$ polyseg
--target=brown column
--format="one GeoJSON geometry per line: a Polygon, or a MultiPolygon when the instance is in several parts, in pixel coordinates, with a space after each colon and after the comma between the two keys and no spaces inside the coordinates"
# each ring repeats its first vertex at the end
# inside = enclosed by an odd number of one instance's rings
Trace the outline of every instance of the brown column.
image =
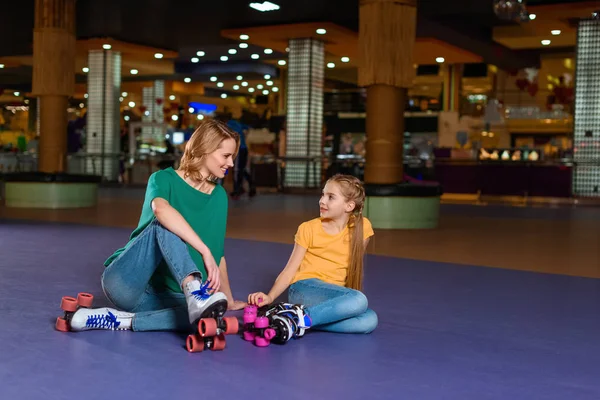
{"type": "Polygon", "coordinates": [[[35,0],[35,7],[33,69],[33,95],[39,97],[40,117],[40,136],[38,169],[42,172],[64,172],[65,166],[67,147],[67,110],[68,98],[74,94],[75,72],[75,0],[35,0]]]}
{"type": "Polygon", "coordinates": [[[402,155],[403,150],[404,114],[406,95],[406,89],[412,86],[415,75],[413,63],[413,51],[416,33],[416,0],[360,0],[359,52],[360,50],[359,85],[367,87],[367,132],[365,182],[377,184],[391,184],[403,181],[402,155]]]}

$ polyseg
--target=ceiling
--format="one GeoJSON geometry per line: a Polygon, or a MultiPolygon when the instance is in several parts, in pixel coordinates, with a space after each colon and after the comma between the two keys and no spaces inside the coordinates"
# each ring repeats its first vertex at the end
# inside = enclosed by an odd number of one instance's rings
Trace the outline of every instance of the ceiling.
{"type": "MultiPolygon", "coordinates": [[[[219,73],[219,79],[233,82],[238,74],[242,73],[252,79],[268,74],[274,77],[278,75],[277,60],[287,59],[286,46],[288,38],[299,35],[316,36],[316,27],[326,27],[327,61],[336,64],[335,70],[328,70],[327,77],[333,79],[355,79],[356,73],[344,69],[355,71],[358,33],[358,0],[271,0],[281,6],[279,11],[261,13],[249,7],[250,0],[199,1],[195,0],[77,0],[77,63],[78,82],[86,81],[82,69],[87,63],[87,50],[108,43],[123,53],[123,82],[159,79],[181,80],[185,77],[211,85],[209,77],[219,73]],[[239,48],[241,32],[250,35],[247,49],[239,48]],[[162,59],[153,58],[156,51],[164,55],[162,59]],[[224,54],[230,57],[226,63],[219,60],[224,54]],[[341,57],[350,57],[349,63],[341,63],[341,57]],[[129,74],[131,68],[140,71],[137,75],[129,74]],[[274,51],[265,55],[265,47],[274,51]],[[251,54],[258,54],[258,59],[251,59],[251,54]],[[204,51],[202,58],[197,56],[198,51],[204,51]]],[[[587,14],[596,2],[572,1],[538,0],[528,0],[530,11],[535,10],[539,18],[525,24],[508,23],[500,20],[493,14],[493,0],[418,0],[417,42],[413,56],[415,64],[435,64],[435,58],[442,56],[449,63],[485,62],[507,69],[516,69],[539,64],[539,54],[559,47],[563,50],[574,46],[574,30],[569,21],[587,14]],[[549,29],[561,29],[561,35],[552,38],[552,46],[542,46],[540,42],[548,35],[549,29]]],[[[31,78],[34,0],[13,2],[0,13],[0,32],[7,40],[0,41],[0,61],[6,68],[0,70],[0,88],[30,86],[31,78]]]]}

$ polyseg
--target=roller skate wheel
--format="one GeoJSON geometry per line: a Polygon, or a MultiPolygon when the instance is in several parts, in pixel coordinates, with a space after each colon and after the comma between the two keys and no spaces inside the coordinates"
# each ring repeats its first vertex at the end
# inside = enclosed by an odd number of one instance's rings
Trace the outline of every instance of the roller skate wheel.
{"type": "Polygon", "coordinates": [[[263,335],[265,339],[269,340],[269,341],[273,339],[276,335],[275,329],[269,328],[265,330],[263,335]]]}
{"type": "Polygon", "coordinates": [[[244,309],[244,313],[247,314],[257,314],[257,307],[253,305],[249,305],[251,306],[246,306],[244,309]]]}
{"type": "Polygon", "coordinates": [[[239,329],[239,322],[237,318],[235,317],[226,317],[225,319],[224,317],[225,329],[225,334],[237,334],[239,329]]]}
{"type": "Polygon", "coordinates": [[[226,345],[226,341],[225,337],[223,334],[216,336],[215,335],[213,345],[210,349],[214,351],[219,351],[225,349],[226,345]]]}
{"type": "Polygon", "coordinates": [[[58,317],[56,321],[56,326],[55,324],[56,330],[63,332],[68,332],[69,330],[68,322],[62,317],[58,317]]]}
{"type": "Polygon", "coordinates": [[[269,319],[266,317],[258,317],[255,322],[254,325],[255,327],[259,329],[266,328],[269,326],[269,319]]]}
{"type": "Polygon", "coordinates": [[[68,296],[63,296],[61,302],[61,309],[68,312],[75,312],[77,309],[77,301],[75,298],[68,296]]]}
{"type": "Polygon", "coordinates": [[[189,335],[186,340],[186,347],[188,351],[189,352],[193,353],[194,352],[202,352],[204,349],[204,341],[196,335],[189,335]]]}
{"type": "Polygon", "coordinates": [[[269,346],[270,342],[270,341],[262,337],[258,336],[255,339],[255,345],[258,347],[265,347],[269,346]]]}
{"type": "Polygon", "coordinates": [[[80,307],[89,308],[91,308],[93,301],[94,297],[92,294],[86,293],[79,293],[77,298],[77,302],[80,307]]]}
{"type": "Polygon", "coordinates": [[[198,330],[200,334],[200,336],[204,337],[208,337],[216,335],[217,331],[217,322],[215,319],[209,318],[204,318],[199,321],[198,330]]]}
{"type": "Polygon", "coordinates": [[[246,331],[244,332],[243,333],[243,337],[245,341],[254,341],[255,337],[257,336],[256,332],[246,331]]]}
{"type": "Polygon", "coordinates": [[[257,317],[256,314],[246,313],[244,313],[243,318],[244,325],[245,324],[250,324],[254,323],[257,317]]]}

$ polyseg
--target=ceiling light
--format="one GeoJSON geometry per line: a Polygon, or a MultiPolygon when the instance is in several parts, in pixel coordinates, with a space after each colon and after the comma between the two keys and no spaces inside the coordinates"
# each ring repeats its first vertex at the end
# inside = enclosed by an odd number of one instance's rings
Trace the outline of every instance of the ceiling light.
{"type": "Polygon", "coordinates": [[[251,93],[252,93],[256,90],[254,88],[250,88],[247,90],[251,93]]]}
{"type": "Polygon", "coordinates": [[[224,83],[222,82],[218,82],[217,85],[217,87],[224,87],[224,83]]]}
{"type": "Polygon", "coordinates": [[[195,57],[193,57],[192,59],[191,57],[191,62],[193,63],[197,63],[199,62],[199,58],[195,57]]]}
{"type": "Polygon", "coordinates": [[[321,28],[320,28],[316,30],[316,33],[322,35],[326,34],[327,31],[325,29],[321,28]]]}
{"type": "Polygon", "coordinates": [[[227,95],[228,94],[225,93],[221,94],[221,98],[225,99],[226,97],[227,99],[227,95]]]}
{"type": "Polygon", "coordinates": [[[535,20],[536,18],[536,14],[530,14],[529,17],[530,20],[535,20]]]}
{"type": "Polygon", "coordinates": [[[139,71],[136,69],[131,69],[130,72],[133,76],[134,75],[138,74],[139,71]]]}
{"type": "Polygon", "coordinates": [[[109,44],[103,44],[103,49],[108,50],[109,50],[113,47],[109,44]]]}
{"type": "Polygon", "coordinates": [[[443,63],[445,62],[445,58],[443,57],[438,57],[434,60],[438,63],[443,63]]]}
{"type": "Polygon", "coordinates": [[[202,120],[204,119],[204,115],[200,114],[198,114],[197,117],[198,120],[202,120]]]}
{"type": "Polygon", "coordinates": [[[284,60],[279,60],[278,63],[278,65],[282,66],[286,65],[286,61],[284,60]]]}
{"type": "Polygon", "coordinates": [[[84,98],[87,98],[85,99],[89,98],[89,94],[87,93],[85,93],[84,96],[84,98]]]}
{"type": "Polygon", "coordinates": [[[84,73],[88,73],[89,72],[89,68],[87,67],[83,67],[82,70],[84,73]]]}
{"type": "Polygon", "coordinates": [[[133,108],[134,106],[135,108],[136,103],[132,101],[131,101],[128,103],[129,107],[133,108]]]}
{"type": "Polygon", "coordinates": [[[229,49],[228,52],[229,54],[233,54],[232,55],[237,53],[237,50],[235,49],[229,49]]]}
{"type": "Polygon", "coordinates": [[[278,87],[273,87],[271,90],[274,92],[278,92],[279,91],[278,87]]]}
{"type": "Polygon", "coordinates": [[[202,57],[205,56],[205,52],[203,51],[199,51],[196,53],[198,57],[202,57]]]}
{"type": "Polygon", "coordinates": [[[221,55],[220,60],[224,62],[228,61],[228,57],[226,56],[222,56],[221,55]]]}
{"type": "Polygon", "coordinates": [[[127,97],[128,96],[128,92],[122,92],[121,96],[123,97],[127,97]]]}
{"type": "Polygon", "coordinates": [[[124,118],[125,121],[129,121],[130,119],[131,118],[127,115],[125,115],[124,118]]]}
{"type": "Polygon", "coordinates": [[[157,59],[161,59],[165,56],[161,53],[155,53],[154,56],[157,59]]]}
{"type": "Polygon", "coordinates": [[[219,79],[215,76],[211,76],[213,77],[210,77],[210,81],[213,82],[215,82],[219,79]]]}
{"type": "Polygon", "coordinates": [[[14,91],[14,96],[16,96],[16,97],[20,96],[20,92],[16,91],[15,93],[14,91]]]}
{"type": "Polygon", "coordinates": [[[279,10],[280,6],[274,3],[268,1],[264,1],[261,3],[254,2],[249,4],[249,6],[254,9],[261,12],[265,12],[279,10]]]}
{"type": "Polygon", "coordinates": [[[175,114],[171,116],[171,118],[173,121],[177,121],[178,119],[178,115],[175,114]]]}
{"type": "Polygon", "coordinates": [[[542,40],[541,43],[542,45],[546,46],[551,44],[551,40],[545,39],[547,40],[542,40]]]}
{"type": "Polygon", "coordinates": [[[6,66],[4,64],[0,64],[0,69],[4,68],[6,66]]]}
{"type": "Polygon", "coordinates": [[[174,95],[170,95],[169,98],[169,100],[174,101],[176,98],[176,96],[174,95]]]}
{"type": "Polygon", "coordinates": [[[257,85],[256,88],[260,90],[261,88],[262,90],[264,86],[261,84],[257,85]]]}
{"type": "Polygon", "coordinates": [[[264,50],[264,53],[267,54],[272,54],[273,52],[273,50],[269,48],[268,48],[264,50]]]}
{"type": "Polygon", "coordinates": [[[193,114],[195,110],[193,107],[189,107],[188,112],[191,114],[193,114]]]}
{"type": "Polygon", "coordinates": [[[263,92],[263,95],[268,95],[269,93],[269,91],[267,90],[263,90],[262,94],[263,92]]]}
{"type": "Polygon", "coordinates": [[[335,63],[331,62],[329,62],[328,64],[327,62],[327,67],[330,68],[335,68],[335,63]]]}
{"type": "Polygon", "coordinates": [[[273,84],[273,82],[272,81],[268,81],[266,82],[267,86],[272,86],[273,84]]]}
{"type": "Polygon", "coordinates": [[[252,54],[251,57],[253,59],[259,59],[260,56],[257,54],[252,54]]]}
{"type": "Polygon", "coordinates": [[[248,44],[246,43],[241,43],[240,42],[239,47],[243,49],[248,48],[248,44]]]}
{"type": "Polygon", "coordinates": [[[557,36],[555,35],[559,35],[561,34],[561,30],[553,30],[552,29],[551,34],[557,36]]]}
{"type": "Polygon", "coordinates": [[[245,87],[248,86],[248,82],[245,82],[245,81],[240,84],[245,87]]]}
{"type": "Polygon", "coordinates": [[[238,85],[234,85],[233,88],[235,90],[239,90],[240,88],[240,86],[238,85]]]}
{"type": "Polygon", "coordinates": [[[249,40],[249,36],[245,34],[243,34],[239,36],[240,40],[249,40]]]}
{"type": "Polygon", "coordinates": [[[264,79],[267,80],[271,78],[272,77],[268,74],[266,74],[265,76],[264,74],[264,79]]]}
{"type": "Polygon", "coordinates": [[[351,60],[350,59],[349,57],[342,57],[341,60],[342,62],[347,63],[351,60]]]}
{"type": "Polygon", "coordinates": [[[239,81],[243,80],[243,76],[239,75],[235,78],[239,81]]]}
{"type": "Polygon", "coordinates": [[[185,79],[184,77],[184,81],[185,83],[189,83],[191,82],[191,78],[187,77],[185,79]]]}

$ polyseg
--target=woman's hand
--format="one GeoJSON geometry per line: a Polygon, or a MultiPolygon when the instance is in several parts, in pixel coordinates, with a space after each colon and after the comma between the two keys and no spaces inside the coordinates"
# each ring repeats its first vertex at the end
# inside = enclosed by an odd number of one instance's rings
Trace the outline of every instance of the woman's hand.
{"type": "Polygon", "coordinates": [[[242,309],[247,306],[247,303],[244,302],[239,300],[233,300],[232,302],[228,302],[228,310],[233,311],[242,309]]]}
{"type": "Polygon", "coordinates": [[[254,305],[261,307],[259,306],[264,306],[269,304],[272,303],[273,299],[268,295],[262,292],[257,292],[249,295],[248,299],[248,303],[254,305]]]}
{"type": "Polygon", "coordinates": [[[218,292],[220,287],[220,273],[214,258],[211,252],[207,248],[202,254],[204,265],[208,274],[207,279],[210,283],[208,287],[210,289],[214,292],[218,292]]]}

